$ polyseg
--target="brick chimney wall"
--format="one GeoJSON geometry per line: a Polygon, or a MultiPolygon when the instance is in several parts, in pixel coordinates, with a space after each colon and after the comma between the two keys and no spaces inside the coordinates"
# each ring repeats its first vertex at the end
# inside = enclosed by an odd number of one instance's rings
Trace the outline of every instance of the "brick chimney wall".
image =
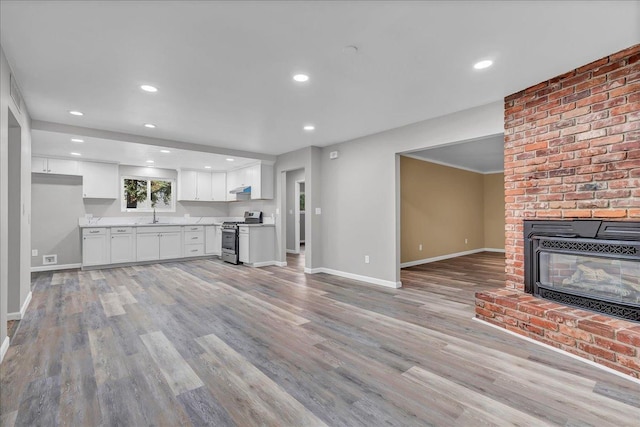
{"type": "Polygon", "coordinates": [[[524,292],[523,219],[560,219],[589,218],[639,221],[640,215],[640,45],[636,45],[509,96],[505,98],[505,214],[506,288],[476,293],[476,318],[608,367],[636,378],[640,378],[640,324],[566,306],[537,298],[524,292]]]}
{"type": "Polygon", "coordinates": [[[506,288],[524,289],[523,219],[612,218],[622,220],[640,218],[640,44],[632,47],[526,89],[505,98],[505,168],[506,240],[506,288]]]}

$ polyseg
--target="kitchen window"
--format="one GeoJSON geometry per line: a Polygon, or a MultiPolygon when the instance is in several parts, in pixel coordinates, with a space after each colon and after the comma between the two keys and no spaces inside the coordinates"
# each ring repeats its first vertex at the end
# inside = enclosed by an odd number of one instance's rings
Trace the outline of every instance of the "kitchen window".
{"type": "Polygon", "coordinates": [[[132,177],[122,177],[121,185],[122,191],[121,210],[124,212],[150,212],[154,210],[161,212],[175,212],[175,200],[173,197],[175,184],[175,180],[162,178],[132,177]]]}

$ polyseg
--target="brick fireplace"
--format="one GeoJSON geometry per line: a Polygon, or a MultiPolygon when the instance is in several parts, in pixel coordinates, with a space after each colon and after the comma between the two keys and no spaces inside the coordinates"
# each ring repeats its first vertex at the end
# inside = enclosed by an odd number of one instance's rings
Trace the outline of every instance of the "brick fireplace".
{"type": "Polygon", "coordinates": [[[543,299],[525,292],[524,220],[556,220],[599,219],[609,221],[640,221],[640,45],[636,45],[516,93],[505,98],[505,214],[506,288],[476,294],[476,317],[482,320],[614,369],[640,379],[640,322],[631,321],[543,299]]]}

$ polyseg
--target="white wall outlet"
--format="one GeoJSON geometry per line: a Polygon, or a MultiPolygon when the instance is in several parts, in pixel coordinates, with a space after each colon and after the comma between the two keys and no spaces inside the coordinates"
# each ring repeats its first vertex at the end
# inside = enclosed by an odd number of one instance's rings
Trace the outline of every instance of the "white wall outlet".
{"type": "Polygon", "coordinates": [[[57,255],[55,254],[51,254],[53,255],[44,255],[43,258],[42,264],[44,265],[48,265],[57,264],[57,255]]]}
{"type": "Polygon", "coordinates": [[[338,151],[333,151],[329,153],[329,158],[333,160],[333,159],[337,159],[339,156],[339,155],[338,151]]]}
{"type": "Polygon", "coordinates": [[[367,265],[368,264],[370,263],[370,259],[368,255],[365,255],[364,257],[364,261],[367,265]]]}
{"type": "Polygon", "coordinates": [[[32,252],[32,256],[38,256],[38,251],[37,249],[33,249],[32,252]]]}
{"type": "Polygon", "coordinates": [[[465,244],[468,244],[468,238],[465,238],[465,244]]]}
{"type": "Polygon", "coordinates": [[[317,215],[321,215],[321,208],[317,207],[316,209],[315,207],[315,214],[317,215]]]}
{"type": "Polygon", "coordinates": [[[423,249],[423,245],[421,244],[419,244],[419,251],[422,251],[423,249]]]}

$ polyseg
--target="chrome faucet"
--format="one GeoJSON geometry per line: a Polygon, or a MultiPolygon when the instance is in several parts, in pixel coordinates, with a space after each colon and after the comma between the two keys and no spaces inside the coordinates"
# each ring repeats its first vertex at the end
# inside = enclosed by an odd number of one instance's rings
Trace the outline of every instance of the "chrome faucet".
{"type": "Polygon", "coordinates": [[[156,210],[154,206],[153,211],[153,224],[155,224],[159,222],[159,218],[156,217],[156,210]]]}

